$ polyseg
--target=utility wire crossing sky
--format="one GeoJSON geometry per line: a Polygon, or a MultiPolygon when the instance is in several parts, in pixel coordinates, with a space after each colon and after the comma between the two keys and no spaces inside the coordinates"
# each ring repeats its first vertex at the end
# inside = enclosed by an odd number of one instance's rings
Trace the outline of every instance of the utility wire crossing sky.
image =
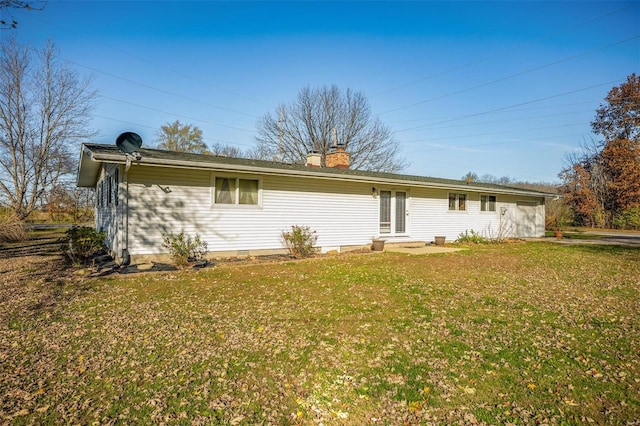
{"type": "Polygon", "coordinates": [[[100,132],[92,142],[112,143],[122,131],[135,131],[143,137],[145,147],[154,147],[159,126],[176,120],[202,128],[206,144],[222,143],[247,150],[255,145],[256,124],[263,115],[295,99],[300,88],[334,85],[362,92],[369,100],[373,114],[390,126],[409,164],[403,173],[458,179],[470,171],[518,180],[555,182],[568,154],[579,151],[582,144],[595,138],[589,125],[610,89],[623,83],[630,73],[640,73],[640,2],[591,2],[359,2],[51,1],[40,11],[9,11],[19,24],[16,30],[2,30],[0,38],[15,36],[20,42],[42,48],[49,39],[57,45],[61,56],[80,74],[93,76],[99,95],[92,125],[100,132]]]}

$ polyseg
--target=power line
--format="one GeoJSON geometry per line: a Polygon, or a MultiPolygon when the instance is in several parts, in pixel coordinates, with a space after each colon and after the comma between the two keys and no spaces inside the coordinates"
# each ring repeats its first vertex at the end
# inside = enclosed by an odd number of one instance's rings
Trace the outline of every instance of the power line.
{"type": "Polygon", "coordinates": [[[124,100],[107,96],[106,95],[98,94],[97,96],[114,101],[123,103],[127,104],[141,108],[174,116],[184,118],[190,120],[201,122],[207,124],[214,125],[227,128],[253,133],[255,131],[237,127],[208,121],[196,118],[174,113],[150,107],[124,100]]]}
{"type": "Polygon", "coordinates": [[[542,69],[588,55],[598,51],[634,40],[639,39],[640,35],[638,35],[603,46],[549,63],[532,68],[494,80],[453,92],[407,105],[399,107],[378,113],[380,115],[420,105],[437,100],[440,100],[448,97],[493,84],[526,74],[531,72],[538,71],[542,69]]]}
{"type": "Polygon", "coordinates": [[[605,14],[594,17],[565,28],[559,31],[547,34],[537,39],[519,44],[513,47],[495,52],[491,54],[446,70],[436,74],[432,75],[404,84],[370,95],[374,97],[425,81],[433,79],[449,73],[463,69],[475,64],[500,55],[523,48],[530,44],[542,41],[567,31],[569,31],[579,27],[598,20],[621,12],[639,5],[635,4],[632,4],[630,5],[605,14]]]}
{"type": "MultiPolygon", "coordinates": [[[[384,74],[388,72],[399,68],[406,64],[415,61],[412,59],[408,59],[400,63],[396,63],[392,66],[386,68],[374,74],[370,75],[358,80],[359,84],[372,78],[376,76],[384,74]]],[[[461,40],[470,39],[474,38],[480,35],[488,32],[496,28],[494,25],[493,27],[487,28],[462,37],[461,40]]],[[[372,97],[395,90],[397,88],[393,88],[380,92],[370,96],[372,97]]],[[[426,77],[426,80],[432,77],[426,77]]],[[[407,85],[414,84],[412,83],[408,83],[407,85]]]]}
{"type": "Polygon", "coordinates": [[[67,59],[66,61],[75,65],[118,79],[146,88],[193,102],[216,108],[251,117],[252,118],[258,118],[257,116],[246,113],[217,105],[208,102],[195,99],[152,86],[144,83],[139,82],[120,76],[83,64],[67,59]]]}
{"type": "Polygon", "coordinates": [[[428,139],[417,139],[406,141],[402,142],[406,144],[411,144],[417,142],[423,142],[436,141],[477,137],[500,135],[511,133],[518,133],[522,132],[539,130],[559,128],[570,127],[584,126],[584,123],[577,123],[573,124],[564,124],[552,126],[541,127],[537,127],[525,129],[507,130],[498,132],[494,132],[479,134],[452,136],[443,137],[428,139]]]}
{"type": "MultiPolygon", "coordinates": [[[[171,68],[167,66],[133,54],[106,43],[101,43],[106,47],[113,50],[154,66],[167,70],[181,76],[197,82],[211,87],[217,90],[223,91],[240,98],[265,106],[264,102],[259,101],[228,89],[200,79],[180,71],[171,68]]],[[[57,27],[82,38],[84,35],[74,30],[69,28],[39,17],[35,18],[53,27],[57,27]]]]}
{"type": "MultiPolygon", "coordinates": [[[[478,144],[447,146],[423,150],[412,150],[407,153],[420,153],[437,151],[446,150],[466,150],[463,148],[472,148],[488,146],[501,145],[519,143],[535,141],[542,140],[549,140],[549,136],[544,136],[546,137],[524,139],[517,141],[510,140],[512,141],[493,142],[478,144]]],[[[564,138],[581,136],[584,134],[570,134],[568,135],[564,135],[554,136],[554,138],[564,138]]]]}
{"type": "MultiPolygon", "coordinates": [[[[491,121],[484,121],[483,124],[496,124],[527,120],[539,118],[551,118],[582,113],[594,112],[595,111],[591,109],[589,110],[572,111],[568,112],[549,114],[507,119],[491,121]]],[[[443,129],[455,127],[455,128],[473,126],[478,126],[474,123],[470,123],[466,124],[459,124],[437,127],[431,129],[443,129]]],[[[414,120],[408,120],[400,121],[397,123],[419,122],[423,122],[430,119],[416,119],[414,120]]],[[[513,110],[509,112],[518,112],[535,109],[549,109],[548,105],[547,107],[525,109],[513,110]]],[[[444,120],[452,117],[439,117],[431,120],[444,120]]],[[[583,102],[586,103],[593,104],[593,101],[583,102]]],[[[571,103],[566,105],[572,105],[571,103]]],[[[429,126],[430,124],[425,125],[429,126]]]]}
{"type": "MultiPolygon", "coordinates": [[[[97,114],[93,114],[94,117],[96,117],[108,120],[119,122],[130,125],[136,128],[145,128],[153,130],[158,130],[158,128],[152,126],[128,121],[114,118],[97,114]]],[[[245,143],[232,142],[225,140],[215,138],[203,137],[202,139],[206,141],[218,142],[223,143],[230,145],[236,145],[249,147],[253,146],[245,143]]]]}
{"type": "Polygon", "coordinates": [[[448,123],[453,121],[460,120],[507,110],[516,107],[535,103],[568,95],[612,84],[619,82],[618,79],[574,90],[529,101],[519,103],[482,112],[464,115],[429,124],[395,131],[397,133],[424,128],[440,124],[448,123]]]}
{"type": "Polygon", "coordinates": [[[237,93],[222,87],[218,86],[176,70],[173,69],[144,58],[138,56],[131,53],[118,48],[111,46],[107,46],[114,50],[139,60],[140,61],[150,64],[156,67],[160,67],[183,77],[188,78],[196,82],[209,86],[213,88],[233,95],[238,97],[261,105],[266,107],[265,103],[246,96],[237,93]]]}

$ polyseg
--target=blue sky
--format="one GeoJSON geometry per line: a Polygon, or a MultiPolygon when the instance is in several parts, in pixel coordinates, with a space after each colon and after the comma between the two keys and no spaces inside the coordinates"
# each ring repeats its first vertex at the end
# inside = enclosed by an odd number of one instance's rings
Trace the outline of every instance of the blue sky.
{"type": "Polygon", "coordinates": [[[93,76],[93,86],[100,93],[92,125],[100,132],[94,142],[113,143],[121,131],[135,131],[143,137],[145,146],[153,147],[159,126],[177,120],[200,127],[208,144],[219,142],[245,149],[253,147],[258,119],[281,103],[292,101],[303,86],[331,85],[361,91],[368,97],[374,114],[391,127],[409,164],[404,173],[458,179],[469,171],[531,181],[555,181],[567,155],[592,138],[590,123],[608,91],[626,80],[627,75],[640,72],[640,2],[604,2],[360,2],[50,1],[43,11],[12,11],[13,17],[20,22],[17,30],[2,30],[0,37],[16,36],[19,41],[41,48],[49,38],[58,46],[61,56],[79,73],[93,76]]]}

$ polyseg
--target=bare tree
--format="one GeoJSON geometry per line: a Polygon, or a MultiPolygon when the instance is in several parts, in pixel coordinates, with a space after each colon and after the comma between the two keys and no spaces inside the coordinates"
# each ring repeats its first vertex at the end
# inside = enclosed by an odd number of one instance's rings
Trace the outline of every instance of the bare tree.
{"type": "MultiPolygon", "coordinates": [[[[45,1],[32,1],[10,0],[0,0],[0,11],[5,10],[12,9],[39,10],[43,10],[45,5],[45,1]]],[[[18,23],[12,16],[10,21],[0,14],[0,29],[14,29],[18,27],[18,23]]]]}
{"type": "Polygon", "coordinates": [[[211,145],[209,152],[210,154],[220,156],[236,158],[243,156],[242,150],[234,146],[229,145],[225,145],[218,143],[214,143],[216,144],[211,145]]]}
{"type": "Polygon", "coordinates": [[[47,198],[44,202],[43,209],[48,212],[52,221],[57,222],[64,222],[70,220],[74,223],[89,222],[93,217],[93,208],[95,191],[91,188],[77,188],[73,182],[60,182],[48,191],[47,198]]]}
{"type": "Polygon", "coordinates": [[[157,148],[180,152],[203,154],[209,153],[207,145],[203,140],[203,133],[197,126],[181,124],[177,119],[175,122],[162,125],[160,130],[157,134],[157,148]]]}
{"type": "Polygon", "coordinates": [[[479,183],[480,182],[486,183],[490,183],[502,185],[507,185],[515,183],[511,177],[507,176],[497,177],[491,174],[485,174],[478,178],[479,183]]]}
{"type": "Polygon", "coordinates": [[[465,175],[460,179],[468,182],[475,182],[479,181],[479,177],[478,176],[475,172],[470,171],[465,175]]]}
{"type": "Polygon", "coordinates": [[[90,80],[79,76],[58,59],[58,52],[52,43],[48,43],[42,50],[35,50],[18,44],[12,37],[0,45],[0,198],[19,219],[24,219],[32,212],[50,189],[56,186],[61,178],[72,171],[79,141],[84,140],[95,134],[89,130],[90,114],[94,106],[95,92],[90,89],[90,80]]]}
{"type": "Polygon", "coordinates": [[[391,130],[378,119],[372,116],[368,101],[362,93],[348,89],[343,93],[335,86],[318,88],[305,87],[298,94],[297,99],[287,105],[281,104],[274,113],[267,113],[258,123],[257,145],[253,155],[265,159],[276,159],[293,163],[303,163],[308,153],[314,151],[322,154],[322,165],[325,165],[325,155],[336,145],[342,145],[350,154],[351,168],[376,171],[397,172],[406,166],[405,162],[400,156],[399,144],[393,139],[391,130]]]}

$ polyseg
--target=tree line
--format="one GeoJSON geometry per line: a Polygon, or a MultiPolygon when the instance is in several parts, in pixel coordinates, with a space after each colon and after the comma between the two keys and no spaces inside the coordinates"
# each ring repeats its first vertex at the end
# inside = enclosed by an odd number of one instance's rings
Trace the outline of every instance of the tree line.
{"type": "Polygon", "coordinates": [[[563,197],[556,200],[547,200],[547,227],[559,229],[571,225],[598,228],[640,229],[640,77],[633,73],[627,77],[625,82],[611,89],[596,112],[595,117],[591,123],[594,139],[582,144],[579,153],[568,155],[566,159],[566,165],[557,176],[562,180],[559,184],[545,183],[517,182],[508,177],[497,178],[491,175],[478,176],[475,172],[469,172],[461,178],[465,180],[501,184],[552,193],[556,192],[563,197]]]}
{"type": "Polygon", "coordinates": [[[624,83],[611,89],[605,99],[605,103],[596,111],[596,115],[591,124],[594,134],[600,139],[594,139],[583,145],[580,153],[568,157],[567,166],[559,173],[562,183],[559,189],[571,211],[574,223],[578,225],[627,229],[640,229],[640,77],[635,74],[630,74],[624,83]]]}

